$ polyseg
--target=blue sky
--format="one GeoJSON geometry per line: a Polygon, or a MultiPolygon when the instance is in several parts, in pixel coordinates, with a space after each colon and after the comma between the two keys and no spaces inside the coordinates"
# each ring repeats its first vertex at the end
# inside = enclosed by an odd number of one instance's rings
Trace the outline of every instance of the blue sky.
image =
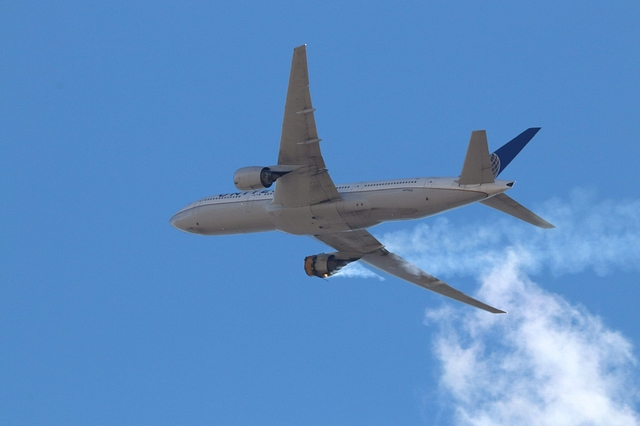
{"type": "Polygon", "coordinates": [[[638,287],[640,251],[640,196],[637,187],[640,51],[640,7],[637,2],[581,3],[359,2],[35,2],[0,5],[0,118],[2,206],[0,236],[0,420],[7,424],[575,424],[638,424],[638,287]],[[529,126],[543,128],[503,175],[518,182],[509,195],[559,226],[547,234],[478,204],[421,221],[386,224],[371,230],[383,242],[451,284],[511,312],[495,318],[390,277],[313,279],[303,274],[303,257],[328,249],[312,239],[274,233],[208,238],[180,233],[167,224],[172,213],[197,198],[233,190],[232,173],[241,166],[275,164],[292,48],[307,42],[312,95],[324,158],[335,182],[459,174],[471,130],[486,129],[493,150],[529,126]]]}

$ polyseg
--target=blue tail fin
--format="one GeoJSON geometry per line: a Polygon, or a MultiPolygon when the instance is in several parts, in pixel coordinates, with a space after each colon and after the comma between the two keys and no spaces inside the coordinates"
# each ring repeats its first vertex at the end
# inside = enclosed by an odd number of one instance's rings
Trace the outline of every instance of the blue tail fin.
{"type": "Polygon", "coordinates": [[[493,153],[491,155],[492,172],[496,178],[518,154],[535,135],[541,129],[538,127],[534,127],[526,130],[504,145],[493,153]]]}

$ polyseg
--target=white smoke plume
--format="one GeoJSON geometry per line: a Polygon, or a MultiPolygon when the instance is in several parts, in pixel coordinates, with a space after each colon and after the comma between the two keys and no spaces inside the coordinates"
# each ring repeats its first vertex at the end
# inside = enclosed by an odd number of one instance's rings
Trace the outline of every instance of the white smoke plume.
{"type": "Polygon", "coordinates": [[[334,275],[329,278],[333,279],[334,277],[357,278],[376,278],[381,281],[385,281],[385,278],[370,270],[363,266],[358,262],[354,262],[347,265],[339,271],[334,275]]]}
{"type": "Polygon", "coordinates": [[[640,201],[602,201],[583,191],[575,191],[569,201],[551,200],[538,212],[558,228],[544,232],[507,217],[489,225],[475,224],[453,225],[444,217],[431,219],[408,232],[388,233],[380,238],[389,248],[438,277],[448,279],[459,274],[479,277],[481,285],[477,298],[509,311],[508,315],[494,315],[450,303],[441,309],[427,311],[425,322],[436,327],[434,354],[440,366],[439,382],[443,397],[456,425],[640,425],[637,404],[639,393],[637,364],[630,341],[620,333],[610,329],[597,316],[536,284],[530,276],[547,270],[557,276],[591,269],[600,276],[617,269],[637,271],[640,267],[640,201]]]}
{"type": "Polygon", "coordinates": [[[575,190],[567,203],[556,199],[547,202],[538,213],[558,228],[550,230],[542,230],[504,215],[495,223],[453,224],[443,215],[424,222],[410,231],[387,233],[380,238],[390,251],[398,253],[435,276],[478,275],[485,269],[503,261],[506,247],[528,253],[529,257],[526,269],[533,273],[540,267],[547,268],[555,275],[581,272],[591,267],[598,275],[604,275],[614,269],[630,270],[639,268],[640,252],[640,200],[617,202],[607,200],[598,202],[594,194],[581,190],[575,190]]]}
{"type": "Polygon", "coordinates": [[[456,425],[639,425],[640,419],[635,409],[638,393],[636,364],[631,343],[619,333],[608,329],[601,320],[582,307],[573,305],[559,296],[545,290],[529,279],[524,271],[531,258],[520,251],[507,249],[501,262],[481,278],[480,298],[501,307],[507,306],[510,312],[506,315],[489,315],[477,310],[445,308],[426,312],[426,322],[439,327],[434,344],[435,355],[440,364],[440,386],[444,391],[456,425]]]}

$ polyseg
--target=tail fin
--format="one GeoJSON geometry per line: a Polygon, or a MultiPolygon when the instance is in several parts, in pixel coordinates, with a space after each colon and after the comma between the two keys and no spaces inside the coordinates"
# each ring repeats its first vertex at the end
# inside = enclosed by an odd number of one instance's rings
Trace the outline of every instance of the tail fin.
{"type": "MultiPolygon", "coordinates": [[[[497,177],[541,128],[529,128],[500,148],[489,156],[486,132],[483,130],[473,131],[471,137],[463,166],[458,183],[462,185],[477,185],[485,183],[493,183],[497,177]]],[[[555,227],[505,194],[502,193],[479,202],[541,228],[548,229],[555,227]]]]}
{"type": "Polygon", "coordinates": [[[504,145],[493,153],[492,153],[490,158],[491,160],[493,176],[497,177],[518,154],[536,134],[541,129],[538,127],[534,127],[526,130],[504,145]]]}

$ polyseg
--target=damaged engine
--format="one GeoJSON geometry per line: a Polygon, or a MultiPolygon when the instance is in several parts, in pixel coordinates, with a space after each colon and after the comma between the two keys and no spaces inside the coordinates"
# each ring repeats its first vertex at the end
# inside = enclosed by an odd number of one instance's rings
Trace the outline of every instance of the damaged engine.
{"type": "Polygon", "coordinates": [[[322,278],[326,278],[335,274],[342,268],[352,262],[358,260],[358,258],[338,258],[339,253],[334,253],[324,254],[325,253],[311,256],[307,256],[304,261],[304,267],[305,271],[308,276],[314,276],[322,278]]]}

